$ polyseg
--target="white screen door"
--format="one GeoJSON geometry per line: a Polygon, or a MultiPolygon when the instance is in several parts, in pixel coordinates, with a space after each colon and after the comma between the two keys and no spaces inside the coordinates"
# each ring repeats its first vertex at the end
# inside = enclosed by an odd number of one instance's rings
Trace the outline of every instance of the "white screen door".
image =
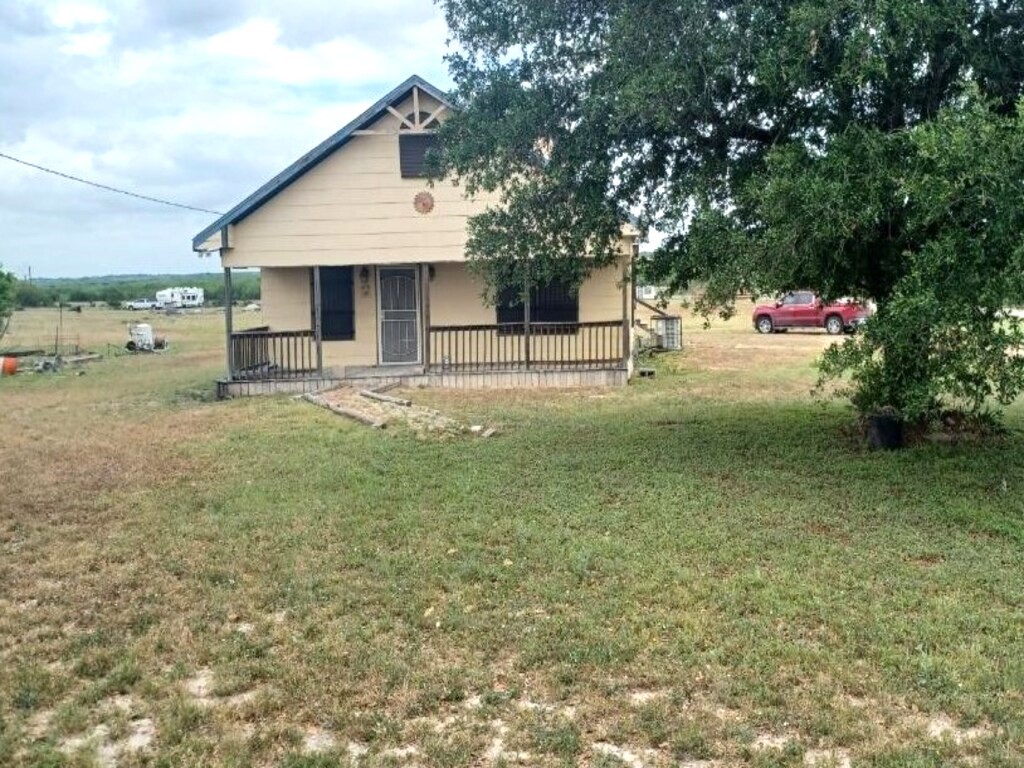
{"type": "Polygon", "coordinates": [[[379,282],[380,358],[382,364],[416,363],[420,362],[419,327],[419,290],[417,269],[409,267],[378,268],[379,282]]]}

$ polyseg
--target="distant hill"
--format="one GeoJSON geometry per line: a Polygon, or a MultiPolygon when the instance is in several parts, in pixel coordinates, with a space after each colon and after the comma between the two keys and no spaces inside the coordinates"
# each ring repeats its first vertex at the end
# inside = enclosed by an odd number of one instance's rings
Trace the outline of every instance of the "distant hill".
{"type": "Polygon", "coordinates": [[[33,277],[32,282],[41,286],[60,285],[73,285],[82,283],[111,285],[120,283],[161,282],[167,282],[168,286],[189,285],[197,281],[222,280],[222,272],[205,272],[203,273],[177,274],[148,274],[144,273],[132,274],[105,275],[68,278],[33,277]]]}

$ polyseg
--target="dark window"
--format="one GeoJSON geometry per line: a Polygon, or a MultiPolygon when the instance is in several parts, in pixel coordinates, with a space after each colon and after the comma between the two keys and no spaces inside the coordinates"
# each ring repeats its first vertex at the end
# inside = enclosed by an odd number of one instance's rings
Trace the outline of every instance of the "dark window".
{"type": "MultiPolygon", "coordinates": [[[[579,320],[578,293],[574,292],[567,284],[555,281],[531,288],[529,309],[531,328],[531,333],[549,333],[553,334],[576,333],[579,320]]],[[[522,334],[525,317],[525,307],[522,301],[520,288],[505,288],[500,294],[497,309],[497,322],[503,326],[498,332],[504,334],[522,334]]]]}
{"type": "Polygon", "coordinates": [[[437,135],[432,133],[401,133],[399,138],[401,177],[406,178],[426,177],[425,162],[427,153],[437,145],[437,135]]]}
{"type": "Polygon", "coordinates": [[[578,294],[572,291],[568,285],[558,282],[552,282],[534,288],[531,292],[530,319],[532,323],[578,323],[579,313],[578,294]]]}
{"type": "Polygon", "coordinates": [[[354,267],[320,267],[321,311],[321,333],[323,341],[346,341],[355,339],[354,276],[354,267]]]}
{"type": "MultiPolygon", "coordinates": [[[[521,292],[518,287],[506,287],[500,293],[497,304],[497,321],[498,325],[519,324],[524,323],[524,305],[522,301],[521,292]]],[[[509,330],[505,332],[522,332],[521,326],[518,331],[509,330]]]]}
{"type": "Polygon", "coordinates": [[[785,295],[782,300],[782,304],[786,306],[804,305],[813,304],[815,299],[814,294],[807,292],[794,292],[785,295]]]}

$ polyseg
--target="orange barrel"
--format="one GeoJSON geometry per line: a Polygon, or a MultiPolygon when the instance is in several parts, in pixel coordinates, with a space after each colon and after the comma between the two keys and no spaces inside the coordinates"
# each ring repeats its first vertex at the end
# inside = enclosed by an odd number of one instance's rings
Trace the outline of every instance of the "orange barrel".
{"type": "Polygon", "coordinates": [[[10,376],[16,373],[18,366],[18,362],[17,358],[11,357],[0,357],[0,375],[5,376],[10,376]]]}

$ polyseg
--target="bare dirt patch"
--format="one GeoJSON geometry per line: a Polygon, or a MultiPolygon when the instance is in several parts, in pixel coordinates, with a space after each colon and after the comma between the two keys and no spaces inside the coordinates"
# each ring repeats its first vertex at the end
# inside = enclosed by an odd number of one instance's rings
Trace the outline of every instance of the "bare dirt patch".
{"type": "Polygon", "coordinates": [[[346,752],[352,762],[356,762],[368,754],[369,748],[363,743],[349,741],[346,746],[346,752]]]}
{"type": "Polygon", "coordinates": [[[256,631],[256,627],[253,623],[245,621],[239,621],[229,624],[229,630],[243,636],[250,636],[256,631]]]}
{"type": "Polygon", "coordinates": [[[991,736],[993,732],[990,728],[980,725],[966,728],[957,726],[955,722],[947,715],[941,714],[929,718],[926,724],[926,732],[930,738],[940,740],[950,739],[957,745],[991,736]]]}
{"type": "Polygon", "coordinates": [[[129,728],[129,733],[122,743],[121,751],[135,751],[147,749],[152,743],[156,736],[156,728],[154,722],[148,718],[141,718],[131,722],[129,728]]]}
{"type": "Polygon", "coordinates": [[[496,720],[491,723],[493,736],[484,754],[484,759],[490,763],[509,762],[529,762],[530,756],[528,752],[510,751],[506,750],[506,741],[509,731],[508,727],[502,720],[496,720]]]}
{"type": "Polygon", "coordinates": [[[842,748],[835,749],[809,749],[804,754],[804,765],[810,768],[851,768],[852,762],[850,750],[842,748]]]}
{"type": "Polygon", "coordinates": [[[400,760],[406,760],[417,756],[421,753],[419,747],[412,745],[404,745],[386,749],[379,752],[382,757],[400,760]]]}
{"type": "Polygon", "coordinates": [[[577,712],[577,708],[572,705],[557,705],[535,701],[531,699],[521,699],[516,701],[516,708],[523,712],[533,712],[548,715],[555,715],[570,720],[575,719],[577,712]]]}
{"type": "Polygon", "coordinates": [[[591,746],[594,753],[613,757],[631,768],[646,768],[657,760],[659,754],[657,750],[646,748],[627,747],[605,742],[596,742],[591,746]]]}
{"type": "Polygon", "coordinates": [[[187,693],[199,702],[205,704],[212,704],[214,679],[214,673],[210,668],[205,668],[200,670],[192,677],[185,682],[184,687],[187,693]]]}
{"type": "Polygon", "coordinates": [[[26,734],[30,740],[38,740],[44,737],[48,731],[56,711],[52,709],[43,709],[33,714],[29,719],[26,726],[26,734]]]}
{"type": "Polygon", "coordinates": [[[637,690],[629,693],[628,698],[629,703],[635,707],[639,707],[665,699],[668,695],[667,691],[649,690],[637,690]]]}
{"type": "Polygon", "coordinates": [[[90,733],[73,736],[62,739],[59,745],[60,751],[66,754],[73,754],[88,747],[100,749],[107,744],[110,732],[110,728],[105,724],[98,724],[90,733]]]}
{"type": "Polygon", "coordinates": [[[141,705],[137,698],[130,694],[117,694],[100,702],[100,708],[113,714],[119,714],[131,715],[135,712],[139,711],[141,705]]]}
{"type": "Polygon", "coordinates": [[[60,751],[68,755],[91,752],[95,754],[96,761],[101,768],[115,768],[126,755],[149,750],[157,736],[154,721],[146,717],[129,722],[127,733],[121,739],[111,739],[111,727],[104,723],[98,725],[89,733],[63,739],[59,744],[60,751]]]}
{"type": "Polygon", "coordinates": [[[218,696],[215,691],[215,676],[213,670],[206,668],[202,668],[194,676],[185,681],[184,688],[196,704],[204,708],[217,707],[237,708],[254,700],[258,695],[258,690],[252,689],[225,696],[218,696]]]}
{"type": "Polygon", "coordinates": [[[768,732],[763,732],[756,735],[751,745],[754,750],[761,750],[774,749],[779,750],[784,749],[789,742],[793,740],[791,736],[787,735],[768,732]]]}
{"type": "Polygon", "coordinates": [[[333,733],[317,727],[310,727],[306,729],[303,739],[302,750],[304,754],[315,754],[329,751],[334,749],[337,745],[337,738],[333,733]]]}

